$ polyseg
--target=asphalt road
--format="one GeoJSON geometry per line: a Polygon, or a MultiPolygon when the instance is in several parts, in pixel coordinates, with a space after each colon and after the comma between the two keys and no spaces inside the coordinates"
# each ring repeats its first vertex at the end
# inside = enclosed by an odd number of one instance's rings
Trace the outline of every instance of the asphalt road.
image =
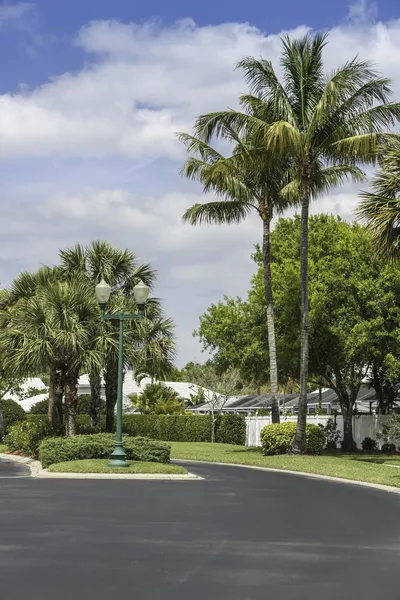
{"type": "Polygon", "coordinates": [[[142,600],[377,600],[400,600],[400,496],[372,489],[290,475],[211,465],[189,468],[207,478],[203,481],[179,482],[162,481],[46,480],[23,478],[24,468],[0,463],[0,600],[108,600],[117,596],[142,600]],[[19,478],[10,478],[14,471],[19,478]]]}

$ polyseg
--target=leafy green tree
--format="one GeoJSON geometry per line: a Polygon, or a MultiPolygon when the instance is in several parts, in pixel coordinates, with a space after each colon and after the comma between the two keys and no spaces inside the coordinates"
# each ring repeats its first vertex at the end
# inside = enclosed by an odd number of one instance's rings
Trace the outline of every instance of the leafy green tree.
{"type": "MultiPolygon", "coordinates": [[[[366,229],[356,224],[350,224],[330,216],[321,215],[310,218],[310,250],[309,254],[310,300],[310,375],[316,386],[330,387],[338,396],[344,421],[343,449],[352,450],[355,446],[352,434],[352,419],[354,406],[361,384],[368,372],[387,358],[391,351],[397,355],[400,349],[400,338],[398,333],[400,321],[400,275],[396,269],[383,265],[374,255],[369,234],[366,229]]],[[[297,243],[301,234],[301,217],[279,221],[273,234],[272,244],[277,323],[279,360],[289,375],[298,372],[297,360],[301,336],[299,325],[300,307],[300,280],[298,268],[299,251],[297,243]]],[[[253,283],[253,288],[260,287],[261,275],[253,283]]],[[[258,299],[263,294],[258,290],[258,299]]]]}
{"type": "MultiPolygon", "coordinates": [[[[262,302],[263,310],[254,310],[256,305],[247,303],[238,298],[229,298],[225,296],[223,301],[211,305],[200,318],[200,325],[195,334],[199,336],[205,350],[213,353],[213,362],[218,372],[222,373],[229,368],[239,369],[242,381],[247,385],[254,386],[258,393],[269,380],[269,371],[267,367],[269,356],[269,350],[267,340],[268,321],[266,317],[267,308],[264,295],[262,302]]],[[[264,278],[264,270],[260,271],[264,278]]],[[[264,292],[264,282],[262,288],[264,292]]]]}
{"type": "MultiPolygon", "coordinates": [[[[80,244],[60,251],[60,270],[64,277],[74,277],[77,273],[85,276],[93,288],[104,278],[112,288],[112,292],[109,304],[107,308],[108,312],[117,312],[123,308],[129,313],[129,307],[134,311],[133,288],[141,280],[152,289],[155,279],[155,272],[149,264],[138,265],[135,254],[131,250],[118,248],[106,241],[97,240],[85,247],[80,244]],[[127,300],[124,307],[124,296],[127,300]]],[[[92,401],[91,418],[91,424],[96,427],[100,423],[100,405],[101,371],[104,370],[107,409],[106,426],[106,431],[113,431],[114,421],[114,412],[117,396],[118,374],[118,342],[119,328],[116,322],[108,322],[102,324],[100,337],[93,336],[100,350],[105,352],[105,363],[93,368],[89,374],[92,401]]],[[[125,329],[131,331],[136,327],[136,323],[126,322],[125,329]]],[[[125,349],[129,349],[133,342],[129,339],[126,331],[125,349]]],[[[126,357],[127,367],[131,361],[131,355],[126,357]]],[[[153,299],[153,304],[158,302],[153,299]]]]}
{"type": "Polygon", "coordinates": [[[380,255],[390,259],[399,259],[400,253],[400,140],[395,138],[390,140],[380,148],[380,168],[378,174],[372,179],[372,191],[361,193],[361,199],[356,211],[358,218],[366,224],[371,233],[375,249],[380,255]]]}
{"type": "Polygon", "coordinates": [[[310,200],[337,186],[347,178],[360,182],[364,176],[358,164],[375,160],[379,143],[385,138],[390,139],[392,135],[383,133],[400,119],[400,103],[389,103],[390,81],[377,74],[369,63],[354,58],[328,77],[324,73],[322,55],[327,35],[307,35],[299,39],[284,38],[281,65],[283,72],[283,84],[279,80],[270,61],[247,58],[239,63],[251,87],[251,94],[242,97],[242,111],[229,110],[207,114],[197,119],[194,135],[207,145],[214,135],[226,137],[225,131],[232,129],[254,145],[265,149],[279,160],[287,159],[291,166],[291,181],[281,191],[282,197],[294,200],[301,198],[301,221],[300,252],[301,294],[300,395],[297,431],[291,448],[294,453],[304,452],[306,436],[307,392],[309,356],[308,224],[310,200]],[[257,105],[257,115],[253,113],[257,105]]]}

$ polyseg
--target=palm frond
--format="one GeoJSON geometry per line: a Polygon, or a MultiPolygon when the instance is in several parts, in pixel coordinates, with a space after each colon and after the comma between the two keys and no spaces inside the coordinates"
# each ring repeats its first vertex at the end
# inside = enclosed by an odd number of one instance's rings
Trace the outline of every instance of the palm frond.
{"type": "Polygon", "coordinates": [[[241,102],[242,106],[251,108],[251,112],[260,116],[268,102],[268,116],[267,121],[271,121],[273,111],[275,118],[283,118],[293,125],[296,123],[296,118],[289,98],[283,86],[276,75],[271,62],[263,59],[259,60],[252,57],[246,57],[237,64],[237,67],[244,71],[245,79],[249,85],[252,96],[246,95],[241,97],[241,102]]]}
{"type": "Polygon", "coordinates": [[[229,200],[225,201],[218,201],[201,204],[195,204],[184,213],[183,217],[183,221],[194,225],[203,223],[214,224],[229,224],[240,223],[251,211],[254,207],[251,205],[235,200],[229,200]]]}
{"type": "Polygon", "coordinates": [[[396,197],[390,198],[369,192],[365,192],[360,195],[361,200],[356,210],[356,215],[359,220],[366,225],[371,233],[372,239],[376,250],[378,254],[389,259],[398,261],[400,258],[400,198],[396,197]]]}

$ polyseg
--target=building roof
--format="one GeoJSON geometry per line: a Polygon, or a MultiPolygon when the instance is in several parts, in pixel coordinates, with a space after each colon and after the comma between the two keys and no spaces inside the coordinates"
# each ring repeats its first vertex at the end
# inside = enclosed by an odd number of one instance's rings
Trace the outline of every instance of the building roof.
{"type": "Polygon", "coordinates": [[[29,412],[30,410],[36,403],[46,399],[48,399],[48,393],[42,393],[44,394],[39,394],[35,396],[18,401],[18,404],[23,408],[25,412],[29,412]]]}
{"type": "Polygon", "coordinates": [[[33,388],[46,390],[48,388],[39,377],[35,377],[31,378],[28,378],[21,384],[20,389],[20,393],[16,394],[9,392],[4,395],[4,399],[10,399],[15,401],[19,401],[19,399],[23,394],[27,393],[30,388],[33,388]]]}
{"type": "MultiPolygon", "coordinates": [[[[134,371],[126,371],[123,384],[123,392],[125,403],[129,403],[128,395],[133,394],[141,395],[146,387],[151,383],[151,378],[143,378],[139,385],[134,378],[134,371]]],[[[196,395],[200,387],[189,382],[173,382],[167,381],[162,383],[166,386],[173,388],[178,393],[180,397],[190,400],[192,395],[196,395]]],[[[78,383],[78,393],[81,394],[90,392],[90,383],[88,373],[80,376],[78,383]]],[[[209,390],[205,390],[205,393],[213,393],[209,390]]],[[[102,386],[104,386],[104,381],[102,381],[102,386]]]]}

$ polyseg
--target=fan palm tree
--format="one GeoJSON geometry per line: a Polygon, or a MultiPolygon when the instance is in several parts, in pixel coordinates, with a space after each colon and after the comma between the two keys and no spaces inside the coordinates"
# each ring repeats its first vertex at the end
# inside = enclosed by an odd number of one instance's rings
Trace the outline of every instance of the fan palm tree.
{"type": "Polygon", "coordinates": [[[374,244],[378,253],[389,260],[398,260],[400,256],[400,140],[392,139],[380,149],[380,168],[378,173],[372,181],[372,191],[362,193],[360,202],[356,210],[356,214],[360,220],[366,224],[371,233],[374,244]]]}
{"type": "MultiPolygon", "coordinates": [[[[34,296],[41,287],[47,287],[57,283],[61,280],[61,275],[58,269],[45,266],[35,272],[22,272],[13,281],[9,289],[5,290],[0,300],[0,308],[6,321],[9,316],[7,310],[21,302],[25,302],[34,296]]],[[[49,392],[48,415],[49,422],[56,427],[62,425],[63,415],[62,406],[64,391],[64,383],[61,371],[57,364],[53,360],[49,367],[49,392]]],[[[26,364],[21,376],[25,377],[29,374],[36,375],[38,370],[28,371],[28,366],[26,364]]]]}
{"type": "MultiPolygon", "coordinates": [[[[265,299],[267,310],[267,322],[270,381],[272,401],[271,408],[273,423],[279,423],[280,417],[278,395],[279,391],[272,282],[270,240],[271,221],[275,213],[281,213],[289,204],[289,200],[281,196],[280,191],[288,182],[289,164],[284,160],[279,160],[262,146],[253,145],[251,139],[246,139],[232,124],[221,130],[220,134],[235,145],[232,156],[226,158],[208,144],[193,136],[181,133],[179,137],[192,155],[183,166],[183,174],[190,178],[201,182],[205,193],[212,191],[216,194],[216,199],[207,203],[194,205],[184,213],[183,220],[194,225],[203,222],[208,223],[225,224],[240,223],[250,212],[255,212],[261,218],[263,229],[263,255],[265,299]]],[[[255,118],[263,118],[258,105],[254,104],[251,115],[255,118]]],[[[292,203],[297,199],[293,197],[292,203]]]]}
{"type": "Polygon", "coordinates": [[[89,293],[89,287],[87,281],[81,278],[76,277],[68,281],[50,281],[37,287],[35,293],[27,298],[22,298],[7,310],[7,320],[5,328],[0,332],[0,345],[7,349],[7,363],[12,366],[16,373],[37,372],[49,369],[59,371],[65,387],[65,396],[66,434],[72,436],[75,432],[75,419],[77,403],[77,384],[80,370],[98,365],[101,357],[97,351],[92,349],[91,330],[90,324],[95,320],[99,321],[98,306],[94,295],[89,293]]]}
{"type": "MultiPolygon", "coordinates": [[[[148,264],[137,265],[135,253],[127,249],[123,250],[118,248],[106,241],[98,240],[85,247],[79,244],[73,247],[60,251],[60,272],[66,277],[72,277],[77,273],[84,275],[93,287],[104,278],[113,287],[108,311],[112,311],[113,296],[118,295],[133,299],[133,287],[141,280],[151,289],[154,285],[156,274],[153,268],[148,264]]],[[[117,394],[118,370],[118,345],[107,343],[111,338],[118,341],[118,328],[115,323],[102,324],[101,331],[106,335],[106,339],[97,338],[97,342],[103,350],[107,350],[106,359],[106,364],[95,367],[89,372],[92,402],[91,407],[91,424],[96,427],[100,421],[100,404],[101,372],[104,368],[106,399],[107,408],[106,413],[106,431],[112,431],[114,422],[114,411],[117,394]]],[[[157,303],[157,299],[152,299],[152,304],[157,303]]],[[[121,306],[122,299],[116,305],[121,306]]]]}
{"type": "Polygon", "coordinates": [[[170,319],[164,319],[157,309],[145,319],[137,324],[136,335],[136,350],[134,355],[135,379],[139,382],[145,377],[150,377],[152,382],[165,380],[173,367],[176,357],[176,346],[174,332],[174,322],[170,319]]]}
{"type": "Polygon", "coordinates": [[[279,80],[270,61],[246,58],[237,65],[243,70],[251,93],[241,97],[242,111],[230,110],[207,114],[198,118],[194,128],[195,137],[208,144],[213,137],[227,137],[226,132],[232,127],[257,147],[262,146],[278,158],[285,158],[290,161],[292,170],[291,180],[280,193],[287,198],[299,197],[301,206],[300,262],[301,298],[300,393],[297,428],[291,451],[297,453],[305,451],[309,344],[308,339],[309,304],[308,295],[308,230],[310,200],[337,186],[346,179],[361,181],[365,176],[359,166],[360,163],[373,162],[376,158],[378,146],[385,139],[392,139],[392,135],[384,132],[400,119],[400,104],[389,102],[390,80],[380,77],[369,63],[354,58],[328,76],[324,75],[322,54],[327,35],[305,36],[300,39],[283,38],[283,51],[281,61],[284,81],[279,80]],[[254,106],[259,107],[254,117],[254,106]]]}
{"type": "Polygon", "coordinates": [[[152,383],[148,384],[141,395],[133,394],[130,396],[132,403],[139,408],[140,412],[144,414],[162,414],[166,415],[170,414],[180,414],[183,409],[183,400],[174,389],[161,383],[152,383]]]}

